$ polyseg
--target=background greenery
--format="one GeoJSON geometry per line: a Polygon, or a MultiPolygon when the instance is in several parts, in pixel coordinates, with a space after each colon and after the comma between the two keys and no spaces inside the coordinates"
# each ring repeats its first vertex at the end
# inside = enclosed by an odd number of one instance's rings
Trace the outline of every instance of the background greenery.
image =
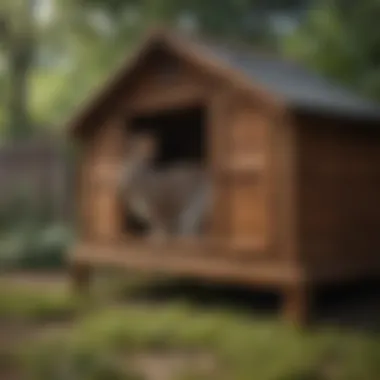
{"type": "Polygon", "coordinates": [[[254,46],[274,51],[302,61],[307,65],[371,97],[380,98],[380,32],[378,22],[380,15],[380,2],[376,0],[218,0],[1,0],[0,9],[0,123],[4,135],[20,137],[28,135],[39,128],[59,129],[75,108],[133,48],[147,27],[158,24],[177,27],[213,36],[244,41],[254,46]]]}

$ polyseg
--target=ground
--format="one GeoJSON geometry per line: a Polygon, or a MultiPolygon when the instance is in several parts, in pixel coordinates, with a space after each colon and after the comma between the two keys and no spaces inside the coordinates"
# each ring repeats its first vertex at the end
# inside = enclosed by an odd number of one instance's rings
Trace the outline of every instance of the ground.
{"type": "Polygon", "coordinates": [[[276,298],[239,289],[195,285],[189,282],[169,282],[165,280],[113,274],[98,275],[90,296],[83,298],[73,297],[64,274],[25,274],[0,275],[0,379],[50,379],[87,379],[102,380],[108,379],[179,380],[221,379],[300,380],[312,379],[341,380],[378,380],[380,376],[380,350],[378,293],[366,291],[333,298],[325,298],[318,324],[307,330],[300,331],[279,321],[273,307],[276,298]],[[343,323],[342,316],[346,316],[347,327],[343,323]]]}

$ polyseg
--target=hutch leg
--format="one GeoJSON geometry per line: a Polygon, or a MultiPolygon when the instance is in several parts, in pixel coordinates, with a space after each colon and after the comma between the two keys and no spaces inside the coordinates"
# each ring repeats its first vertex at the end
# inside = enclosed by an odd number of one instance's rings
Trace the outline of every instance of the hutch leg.
{"type": "Polygon", "coordinates": [[[92,268],[87,264],[79,264],[77,263],[72,265],[70,274],[73,288],[74,292],[77,293],[83,294],[84,293],[88,293],[90,285],[92,274],[92,268]]]}
{"type": "Polygon", "coordinates": [[[298,284],[294,284],[288,285],[284,288],[283,293],[283,302],[282,311],[284,319],[298,326],[303,326],[309,321],[310,313],[310,298],[311,296],[309,287],[304,284],[298,284]]]}

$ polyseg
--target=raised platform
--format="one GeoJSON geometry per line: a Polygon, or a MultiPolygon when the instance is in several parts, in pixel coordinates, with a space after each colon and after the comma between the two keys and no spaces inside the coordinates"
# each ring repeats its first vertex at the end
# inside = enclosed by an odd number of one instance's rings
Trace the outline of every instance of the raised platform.
{"type": "Polygon", "coordinates": [[[133,242],[112,244],[108,243],[79,243],[72,248],[70,252],[71,263],[86,264],[91,266],[116,267],[148,272],[163,273],[179,276],[194,276],[212,280],[224,281],[257,286],[276,287],[301,281],[300,274],[296,269],[288,264],[277,259],[253,255],[251,259],[245,256],[244,258],[213,249],[209,245],[199,243],[175,244],[158,244],[133,242]]]}
{"type": "Polygon", "coordinates": [[[310,297],[307,281],[301,270],[294,265],[280,260],[278,256],[257,254],[253,251],[251,256],[234,256],[234,251],[230,249],[216,249],[217,245],[194,241],[190,242],[172,242],[168,244],[155,244],[148,242],[131,241],[120,243],[82,242],[75,245],[70,252],[73,282],[76,290],[81,292],[88,288],[91,276],[92,269],[96,267],[126,269],[134,271],[165,274],[184,277],[195,277],[207,280],[263,288],[280,292],[283,297],[283,305],[282,312],[285,319],[298,324],[304,324],[308,314],[310,297]]]}

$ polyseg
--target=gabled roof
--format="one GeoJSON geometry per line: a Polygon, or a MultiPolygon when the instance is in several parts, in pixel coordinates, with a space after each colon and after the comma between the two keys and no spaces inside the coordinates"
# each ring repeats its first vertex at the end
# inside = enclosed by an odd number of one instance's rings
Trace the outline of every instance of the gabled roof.
{"type": "Polygon", "coordinates": [[[348,117],[380,120],[380,105],[372,101],[357,95],[340,85],[334,84],[321,76],[293,62],[277,57],[272,57],[256,52],[251,49],[232,47],[226,44],[211,42],[203,40],[199,41],[174,35],[165,31],[156,31],[149,34],[132,59],[128,60],[115,75],[111,77],[102,90],[97,93],[75,117],[69,125],[70,130],[74,132],[86,123],[103,102],[115,91],[119,90],[121,86],[127,85],[128,78],[133,77],[133,73],[144,59],[149,56],[149,53],[158,47],[163,48],[203,66],[215,75],[220,75],[233,80],[242,87],[252,91],[252,93],[261,94],[263,98],[271,102],[279,101],[292,108],[324,114],[333,114],[348,117]]]}

